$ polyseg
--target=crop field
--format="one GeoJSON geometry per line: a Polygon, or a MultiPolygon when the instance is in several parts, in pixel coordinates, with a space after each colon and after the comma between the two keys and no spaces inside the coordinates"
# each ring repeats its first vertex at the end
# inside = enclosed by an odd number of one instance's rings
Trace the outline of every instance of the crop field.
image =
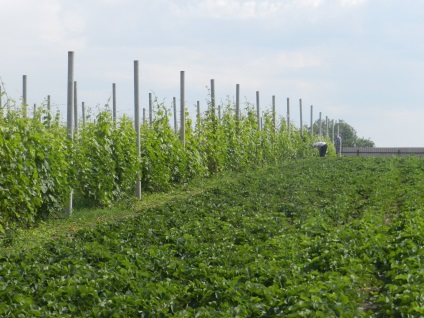
{"type": "Polygon", "coordinates": [[[417,158],[333,158],[300,159],[248,172],[190,197],[147,209],[142,209],[132,218],[103,224],[89,229],[80,230],[65,238],[54,240],[24,253],[13,253],[0,258],[0,316],[21,317],[415,317],[424,315],[424,211],[424,160],[417,158]]]}

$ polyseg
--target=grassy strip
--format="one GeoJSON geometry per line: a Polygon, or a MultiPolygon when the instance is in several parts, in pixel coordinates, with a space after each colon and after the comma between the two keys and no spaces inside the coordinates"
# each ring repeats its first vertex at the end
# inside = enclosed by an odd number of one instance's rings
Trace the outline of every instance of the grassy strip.
{"type": "Polygon", "coordinates": [[[123,203],[118,203],[114,207],[98,209],[84,209],[74,210],[72,215],[68,218],[58,219],[49,219],[39,224],[38,226],[26,229],[19,229],[0,240],[0,257],[8,254],[25,253],[36,247],[52,240],[64,238],[72,238],[74,232],[83,229],[95,227],[107,221],[112,221],[134,217],[146,209],[163,205],[168,203],[186,199],[207,190],[215,187],[224,182],[232,182],[238,179],[241,175],[236,173],[227,172],[225,173],[217,174],[210,178],[199,178],[194,180],[189,184],[173,188],[171,191],[164,193],[143,193],[142,201],[138,201],[123,203]]]}

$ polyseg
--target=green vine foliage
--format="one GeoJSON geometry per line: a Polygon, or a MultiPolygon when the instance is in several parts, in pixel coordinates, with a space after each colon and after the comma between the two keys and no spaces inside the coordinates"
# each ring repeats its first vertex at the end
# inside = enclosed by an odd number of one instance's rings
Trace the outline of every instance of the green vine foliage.
{"type": "Polygon", "coordinates": [[[238,134],[238,125],[235,115],[234,117],[235,111],[234,107],[229,101],[224,109],[222,119],[220,123],[222,126],[223,133],[226,144],[225,150],[226,152],[226,165],[227,169],[235,171],[243,171],[244,166],[241,149],[242,144],[238,134]]]}
{"type": "Polygon", "coordinates": [[[114,172],[115,168],[115,164],[112,157],[112,138],[113,124],[110,114],[105,112],[101,112],[97,115],[95,123],[90,122],[85,124],[84,128],[76,134],[75,151],[75,163],[78,173],[77,175],[78,179],[76,191],[76,197],[82,200],[83,204],[108,206],[112,203],[115,177],[114,172]]]}
{"type": "Polygon", "coordinates": [[[72,171],[69,159],[69,141],[66,137],[65,129],[60,123],[60,118],[58,114],[52,122],[50,115],[41,108],[32,121],[32,129],[37,132],[32,139],[33,146],[36,150],[36,154],[35,161],[39,178],[42,203],[38,209],[37,216],[45,218],[54,214],[56,215],[60,214],[69,199],[70,187],[72,180],[69,176],[72,171]]]}
{"type": "Polygon", "coordinates": [[[33,118],[23,118],[20,110],[8,109],[5,117],[1,119],[0,128],[0,231],[5,231],[14,227],[14,224],[29,226],[39,220],[56,214],[62,210],[69,195],[69,184],[68,177],[70,173],[70,167],[67,160],[68,152],[68,144],[63,129],[57,120],[52,122],[50,116],[42,110],[37,111],[33,118]]]}
{"type": "Polygon", "coordinates": [[[188,175],[187,156],[183,146],[178,137],[172,129],[169,122],[169,118],[164,105],[156,102],[157,111],[155,113],[155,119],[150,123],[144,122],[141,128],[141,159],[142,181],[142,186],[144,190],[153,191],[167,191],[173,184],[177,184],[187,180],[188,175]]]}
{"type": "Polygon", "coordinates": [[[201,150],[204,154],[206,160],[206,164],[209,174],[213,174],[223,170],[224,169],[226,148],[224,131],[223,126],[219,124],[219,121],[216,114],[216,108],[209,105],[208,109],[205,114],[203,121],[203,126],[200,132],[200,140],[201,144],[199,146],[201,150]]]}
{"type": "Polygon", "coordinates": [[[86,123],[77,133],[75,139],[75,145],[74,160],[77,172],[76,190],[75,188],[77,205],[84,206],[110,206],[115,201],[127,198],[133,193],[135,181],[139,166],[137,157],[136,140],[135,132],[128,117],[123,117],[118,123],[114,123],[109,110],[102,110],[96,117],[96,121],[86,123]]]}
{"type": "Polygon", "coordinates": [[[112,134],[112,156],[115,166],[115,175],[113,195],[114,200],[126,200],[133,196],[136,177],[140,172],[140,161],[137,155],[136,142],[136,133],[133,127],[133,122],[128,116],[123,116],[114,127],[112,134]]]}
{"type": "MultiPolygon", "coordinates": [[[[131,118],[125,116],[114,120],[108,107],[100,110],[94,120],[79,124],[72,142],[67,136],[67,129],[61,122],[59,114],[54,119],[41,107],[32,118],[22,118],[22,112],[9,106],[0,118],[0,231],[4,231],[13,224],[31,225],[40,219],[64,212],[72,190],[74,207],[110,206],[115,202],[134,198],[135,181],[140,178],[143,191],[166,191],[173,187],[186,183],[196,177],[207,177],[220,172],[230,170],[241,172],[297,158],[317,156],[317,150],[312,148],[312,144],[319,137],[310,135],[305,131],[302,135],[293,124],[289,132],[283,118],[279,119],[280,124],[274,123],[272,112],[266,112],[259,123],[254,105],[248,104],[237,121],[234,102],[228,101],[222,108],[222,117],[210,103],[204,115],[197,114],[194,125],[186,111],[185,132],[185,143],[180,140],[180,131],[175,131],[170,122],[170,115],[164,103],[159,103],[156,98],[153,105],[153,123],[143,123],[140,129],[141,152],[139,157],[136,142],[136,134],[131,118]]],[[[324,138],[330,144],[328,152],[330,156],[335,154],[331,141],[324,138]]]]}
{"type": "Polygon", "coordinates": [[[257,117],[252,105],[248,105],[246,109],[246,116],[241,115],[240,129],[239,133],[241,138],[240,143],[240,147],[242,154],[242,165],[249,169],[255,167],[260,166],[261,162],[260,158],[261,156],[259,147],[261,142],[261,133],[258,128],[258,122],[257,117]]]}
{"type": "Polygon", "coordinates": [[[184,149],[186,156],[187,160],[186,164],[187,170],[187,176],[188,180],[189,180],[197,176],[203,177],[207,177],[209,174],[208,168],[206,164],[206,154],[203,150],[202,144],[203,146],[204,142],[202,140],[203,136],[202,131],[203,129],[200,116],[198,116],[197,122],[196,129],[191,128],[193,127],[191,119],[187,116],[186,124],[185,129],[185,145],[184,149]]]}

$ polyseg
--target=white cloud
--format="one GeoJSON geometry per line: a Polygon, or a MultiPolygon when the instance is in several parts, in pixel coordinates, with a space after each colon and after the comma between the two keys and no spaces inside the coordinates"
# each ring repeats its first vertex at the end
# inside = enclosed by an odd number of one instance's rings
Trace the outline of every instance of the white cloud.
{"type": "Polygon", "coordinates": [[[178,14],[185,16],[206,16],[221,19],[229,19],[233,18],[245,20],[246,19],[252,19],[264,17],[271,15],[273,15],[279,11],[283,5],[282,3],[273,1],[237,0],[206,0],[202,1],[197,1],[186,6],[187,7],[178,8],[178,14]]]}
{"type": "Polygon", "coordinates": [[[18,0],[6,0],[2,2],[2,9],[0,12],[0,29],[2,29],[2,42],[15,44],[8,49],[14,53],[23,55],[23,51],[28,48],[42,47],[49,49],[56,46],[61,49],[72,48],[78,49],[84,47],[85,19],[83,11],[76,8],[65,9],[65,5],[58,0],[42,0],[38,1],[18,0]]]}
{"type": "Polygon", "coordinates": [[[349,7],[356,6],[364,4],[366,0],[341,0],[340,2],[343,7],[349,7]]]}
{"type": "Polygon", "coordinates": [[[324,2],[324,0],[302,0],[298,1],[295,1],[297,5],[303,6],[306,7],[313,7],[315,8],[321,6],[324,2]]]}
{"type": "Polygon", "coordinates": [[[187,6],[174,6],[176,13],[181,16],[198,17],[210,17],[220,19],[233,19],[246,20],[273,17],[292,8],[316,8],[322,5],[325,0],[200,0],[196,1],[191,1],[187,6]]]}

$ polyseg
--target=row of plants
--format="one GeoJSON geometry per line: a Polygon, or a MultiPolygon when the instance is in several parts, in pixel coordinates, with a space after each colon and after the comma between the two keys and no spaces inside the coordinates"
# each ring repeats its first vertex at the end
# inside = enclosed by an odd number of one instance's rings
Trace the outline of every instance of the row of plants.
{"type": "Polygon", "coordinates": [[[185,124],[186,137],[184,145],[169,123],[170,118],[164,104],[156,102],[154,109],[154,121],[150,124],[144,123],[141,127],[141,156],[137,155],[136,136],[131,119],[125,116],[114,121],[108,108],[101,109],[92,121],[88,120],[78,125],[72,142],[67,138],[68,134],[59,114],[53,118],[45,109],[39,108],[32,118],[23,118],[21,111],[10,104],[0,119],[0,234],[18,224],[28,226],[45,217],[63,214],[73,191],[73,205],[77,207],[98,206],[110,206],[113,202],[133,199],[136,179],[138,175],[144,191],[166,191],[172,186],[186,183],[196,176],[208,177],[218,172],[229,170],[242,171],[293,158],[309,156],[313,154],[311,137],[307,135],[302,136],[295,130],[288,132],[284,124],[274,127],[269,112],[264,118],[264,127],[260,130],[252,107],[248,105],[240,120],[236,123],[233,105],[229,102],[220,119],[210,109],[193,124],[189,118],[185,124]]]}
{"type": "Polygon", "coordinates": [[[32,119],[22,118],[20,112],[10,110],[0,121],[0,235],[11,229],[17,224],[24,225],[30,225],[63,209],[69,196],[71,182],[70,173],[71,169],[70,154],[70,145],[66,138],[66,132],[59,123],[58,119],[54,120],[48,126],[40,111],[32,119]]]}
{"type": "Polygon", "coordinates": [[[419,195],[424,189],[424,160],[419,158],[335,158],[294,160],[246,172],[241,176],[186,199],[141,211],[135,218],[102,224],[96,228],[81,230],[65,239],[53,241],[28,253],[4,256],[0,260],[0,315],[19,317],[297,317],[421,317],[424,309],[423,289],[423,198],[419,195]]]}

